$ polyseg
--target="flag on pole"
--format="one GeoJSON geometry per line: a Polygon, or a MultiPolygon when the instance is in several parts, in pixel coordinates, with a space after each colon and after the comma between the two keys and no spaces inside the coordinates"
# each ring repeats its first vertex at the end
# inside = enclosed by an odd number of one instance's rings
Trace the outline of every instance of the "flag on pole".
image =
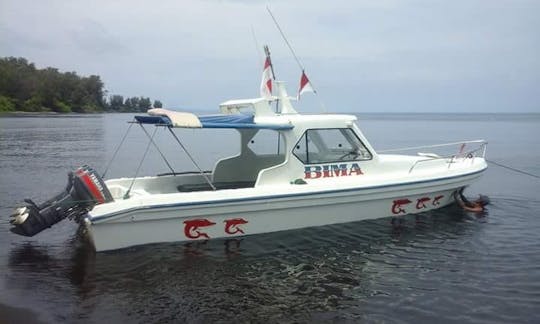
{"type": "Polygon", "coordinates": [[[315,93],[315,91],[304,70],[302,70],[302,75],[300,81],[300,85],[298,93],[298,100],[304,92],[311,92],[315,93]]]}
{"type": "Polygon", "coordinates": [[[271,63],[270,57],[271,56],[267,55],[265,61],[262,77],[260,89],[261,97],[268,99],[271,99],[272,95],[272,79],[273,79],[271,63]]]}

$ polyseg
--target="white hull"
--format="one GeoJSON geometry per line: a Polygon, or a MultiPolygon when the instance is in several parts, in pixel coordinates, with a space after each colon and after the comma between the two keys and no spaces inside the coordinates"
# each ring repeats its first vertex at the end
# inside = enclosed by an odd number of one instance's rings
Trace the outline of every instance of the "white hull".
{"type": "Polygon", "coordinates": [[[484,168],[471,174],[452,177],[440,180],[429,180],[418,183],[355,189],[338,190],[322,193],[279,195],[247,199],[233,199],[223,202],[211,202],[179,205],[175,207],[148,206],[92,221],[87,218],[88,229],[97,251],[103,251],[150,243],[201,240],[220,238],[226,238],[341,223],[424,212],[446,206],[454,201],[452,194],[457,189],[467,185],[480,176],[484,168]],[[405,201],[400,205],[399,200],[405,201]]]}

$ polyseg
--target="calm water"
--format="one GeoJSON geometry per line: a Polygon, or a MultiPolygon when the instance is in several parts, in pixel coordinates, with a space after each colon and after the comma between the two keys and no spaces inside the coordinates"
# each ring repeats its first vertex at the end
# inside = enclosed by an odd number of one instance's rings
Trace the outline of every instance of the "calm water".
{"type": "MultiPolygon", "coordinates": [[[[94,116],[0,118],[0,304],[28,309],[43,322],[136,322],[292,322],[350,321],[355,322],[473,322],[498,323],[540,322],[540,181],[491,166],[482,179],[466,191],[471,196],[482,193],[490,196],[492,202],[485,216],[470,215],[453,206],[437,211],[406,217],[401,226],[391,226],[390,218],[249,237],[236,242],[219,240],[195,244],[162,244],[95,254],[78,238],[76,224],[65,221],[30,239],[9,233],[8,215],[26,197],[41,201],[62,190],[67,180],[66,172],[86,163],[102,171],[128,126],[129,115],[99,115],[94,116]]],[[[412,115],[360,115],[360,126],[376,148],[381,149],[480,138],[488,140],[488,158],[540,175],[540,115],[412,115]]],[[[181,135],[205,169],[211,168],[216,158],[237,152],[235,131],[221,131],[217,138],[208,132],[185,130],[181,135]]],[[[142,131],[133,128],[126,144],[107,177],[132,176],[146,145],[142,131]]],[[[163,131],[156,135],[163,144],[163,150],[177,169],[194,169],[163,131]]],[[[153,156],[143,167],[143,173],[167,172],[166,166],[152,150],[153,156]]]]}

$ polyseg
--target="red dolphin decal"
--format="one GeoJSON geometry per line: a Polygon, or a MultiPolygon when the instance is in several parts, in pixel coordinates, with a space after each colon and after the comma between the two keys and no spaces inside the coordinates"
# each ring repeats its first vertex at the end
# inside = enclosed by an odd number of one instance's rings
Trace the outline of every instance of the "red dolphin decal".
{"type": "Polygon", "coordinates": [[[444,196],[445,195],[440,195],[435,197],[434,198],[432,204],[433,206],[437,206],[440,205],[440,201],[444,196]]]}
{"type": "Polygon", "coordinates": [[[206,219],[196,219],[192,220],[184,221],[185,226],[184,229],[184,233],[187,238],[194,239],[201,237],[204,237],[208,239],[211,238],[206,233],[199,231],[200,226],[201,227],[205,227],[214,225],[217,224],[206,219]]]}
{"type": "Polygon", "coordinates": [[[394,214],[406,213],[406,211],[402,208],[401,207],[408,204],[412,202],[411,200],[407,199],[399,199],[393,201],[392,212],[394,214]]]}
{"type": "Polygon", "coordinates": [[[426,208],[428,207],[424,204],[428,201],[432,199],[428,197],[424,197],[422,198],[417,199],[416,208],[417,209],[421,209],[426,208]]]}
{"type": "Polygon", "coordinates": [[[244,231],[239,227],[237,226],[241,225],[246,224],[249,222],[241,218],[234,218],[232,219],[228,219],[224,221],[225,223],[225,232],[228,234],[235,234],[239,233],[244,234],[244,231]]]}

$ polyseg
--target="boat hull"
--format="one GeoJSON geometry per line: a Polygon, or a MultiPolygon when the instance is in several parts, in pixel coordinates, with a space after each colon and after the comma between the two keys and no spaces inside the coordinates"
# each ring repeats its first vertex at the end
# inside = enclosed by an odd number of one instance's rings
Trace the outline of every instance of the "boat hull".
{"type": "Polygon", "coordinates": [[[152,243],[203,240],[219,238],[232,238],[241,236],[318,226],[359,221],[370,219],[419,213],[440,208],[452,203],[455,190],[468,185],[483,173],[476,173],[440,180],[409,184],[399,184],[375,188],[353,188],[323,192],[314,192],[309,194],[269,196],[246,200],[239,199],[193,204],[143,206],[109,218],[103,217],[97,219],[87,218],[86,222],[90,236],[97,251],[113,250],[132,246],[152,243]]]}

